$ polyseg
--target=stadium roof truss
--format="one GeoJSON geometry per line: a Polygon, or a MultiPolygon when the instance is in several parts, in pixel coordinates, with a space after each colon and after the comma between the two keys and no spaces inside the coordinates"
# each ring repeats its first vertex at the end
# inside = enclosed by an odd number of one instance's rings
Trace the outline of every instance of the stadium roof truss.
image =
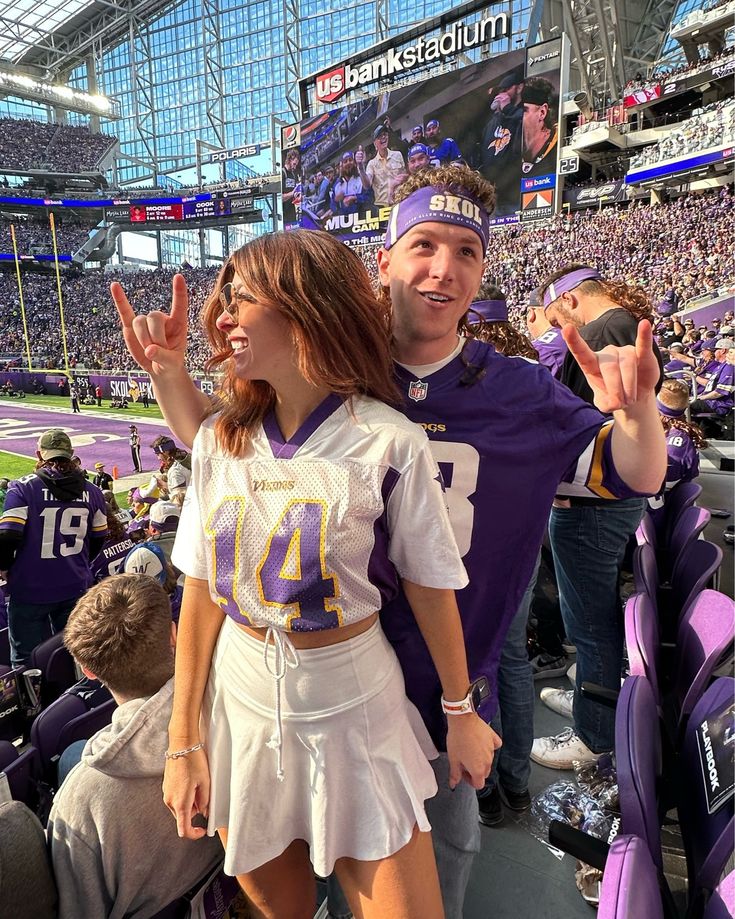
{"type": "Polygon", "coordinates": [[[621,98],[624,85],[639,71],[643,71],[657,59],[667,34],[672,15],[677,5],[677,0],[545,0],[540,25],[542,37],[548,38],[563,30],[569,35],[572,47],[572,68],[577,71],[580,88],[587,92],[591,101],[604,104],[621,98]]]}
{"type": "Polygon", "coordinates": [[[177,4],[181,0],[5,0],[0,9],[0,63],[38,71],[46,78],[65,76],[92,54],[98,55],[128,37],[133,23],[150,22],[177,4]]]}

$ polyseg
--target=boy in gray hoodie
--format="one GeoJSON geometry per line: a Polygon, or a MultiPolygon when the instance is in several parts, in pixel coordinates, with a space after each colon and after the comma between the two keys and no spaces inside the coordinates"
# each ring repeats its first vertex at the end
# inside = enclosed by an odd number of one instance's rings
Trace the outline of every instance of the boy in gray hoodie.
{"type": "Polygon", "coordinates": [[[55,798],[49,821],[48,834],[59,893],[59,919],[78,919],[82,917],[146,919],[189,890],[220,863],[224,853],[218,838],[205,837],[194,841],[178,838],[175,821],[162,800],[162,781],[172,703],[176,626],[172,623],[168,596],[155,580],[144,575],[122,574],[112,576],[91,588],[76,604],[65,629],[65,643],[87,676],[101,679],[118,703],[111,724],[89,739],[79,763],[69,774],[55,798]]]}

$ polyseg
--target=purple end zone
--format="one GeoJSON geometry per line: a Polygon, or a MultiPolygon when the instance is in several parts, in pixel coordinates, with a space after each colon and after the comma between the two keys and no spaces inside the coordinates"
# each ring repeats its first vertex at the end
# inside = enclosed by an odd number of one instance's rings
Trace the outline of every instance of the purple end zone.
{"type": "Polygon", "coordinates": [[[132,474],[133,469],[128,440],[130,423],[136,423],[141,440],[141,458],[144,469],[158,468],[158,462],[149,445],[158,435],[170,432],[163,422],[141,421],[135,418],[125,420],[84,413],[78,414],[28,407],[0,402],[0,449],[34,458],[39,436],[49,428],[61,428],[69,434],[76,453],[82,461],[84,468],[92,471],[96,462],[103,462],[111,475],[113,465],[117,466],[120,477],[132,474]]]}

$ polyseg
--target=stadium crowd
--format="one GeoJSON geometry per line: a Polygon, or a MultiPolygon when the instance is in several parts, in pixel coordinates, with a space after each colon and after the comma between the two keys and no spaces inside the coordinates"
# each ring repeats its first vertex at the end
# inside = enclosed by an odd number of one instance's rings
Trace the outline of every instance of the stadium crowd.
{"type": "Polygon", "coordinates": [[[722,65],[735,57],[735,46],[730,45],[715,55],[703,57],[699,63],[694,64],[684,63],[676,67],[663,66],[659,69],[655,69],[649,78],[645,79],[640,75],[626,83],[623,92],[624,96],[639,90],[651,91],[661,84],[672,81],[677,78],[685,78],[693,75],[701,71],[707,70],[716,65],[722,65]]]}
{"type": "MultiPolygon", "coordinates": [[[[32,250],[53,254],[53,244],[52,233],[48,220],[16,218],[11,221],[3,217],[0,221],[0,253],[13,253],[13,248],[10,227],[12,221],[14,226],[19,256],[33,254],[32,250]]],[[[87,239],[91,229],[89,225],[82,224],[71,219],[56,220],[55,226],[57,246],[59,254],[73,254],[87,239]]]]}
{"type": "Polygon", "coordinates": [[[631,170],[703,150],[735,143],[735,101],[729,100],[709,105],[698,114],[688,119],[670,132],[658,143],[645,148],[641,153],[632,157],[630,163],[631,170]]]}
{"type": "Polygon", "coordinates": [[[99,170],[99,162],[117,142],[117,138],[100,133],[94,133],[84,126],[42,122],[31,119],[4,118],[0,118],[0,172],[3,166],[13,170],[45,170],[49,172],[75,173],[99,170]]]}
{"type": "MultiPolygon", "coordinates": [[[[656,207],[634,201],[625,208],[610,208],[560,215],[543,228],[506,228],[491,234],[486,259],[485,280],[496,284],[507,296],[511,318],[521,329],[528,293],[546,275],[572,259],[606,267],[610,275],[645,287],[654,303],[658,303],[672,288],[683,301],[712,291],[735,278],[735,252],[728,241],[735,237],[735,199],[731,189],[685,195],[656,207]]],[[[72,365],[88,369],[119,370],[134,369],[118,335],[118,321],[108,297],[109,283],[116,278],[124,285],[136,310],[146,311],[167,306],[173,269],[132,273],[90,272],[61,278],[72,365]]],[[[24,300],[31,324],[31,353],[38,366],[62,367],[62,349],[58,334],[58,308],[54,279],[30,273],[23,275],[24,300]]],[[[190,348],[187,357],[190,369],[201,369],[208,350],[196,318],[217,272],[215,268],[182,269],[190,292],[190,348]]],[[[16,280],[12,274],[0,274],[0,336],[5,354],[25,351],[16,280]]],[[[374,283],[377,283],[376,245],[357,249],[374,283]]]]}

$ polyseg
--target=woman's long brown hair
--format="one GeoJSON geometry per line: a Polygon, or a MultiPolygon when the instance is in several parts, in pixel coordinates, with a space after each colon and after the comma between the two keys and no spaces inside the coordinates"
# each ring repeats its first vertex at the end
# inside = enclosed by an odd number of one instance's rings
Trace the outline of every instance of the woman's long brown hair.
{"type": "Polygon", "coordinates": [[[214,353],[207,368],[226,364],[215,431],[220,446],[231,455],[242,455],[258,425],[275,403],[275,391],[266,381],[237,379],[228,360],[232,353],[225,334],[215,326],[222,309],[218,295],[236,273],[256,302],[279,311],[288,321],[296,351],[299,371],[307,382],[343,396],[366,395],[388,403],[400,403],[400,396],[393,379],[393,366],[390,354],[390,311],[376,300],[365,266],[349,248],[325,232],[298,230],[259,237],[233,253],[225,264],[203,311],[202,322],[214,353]]]}

